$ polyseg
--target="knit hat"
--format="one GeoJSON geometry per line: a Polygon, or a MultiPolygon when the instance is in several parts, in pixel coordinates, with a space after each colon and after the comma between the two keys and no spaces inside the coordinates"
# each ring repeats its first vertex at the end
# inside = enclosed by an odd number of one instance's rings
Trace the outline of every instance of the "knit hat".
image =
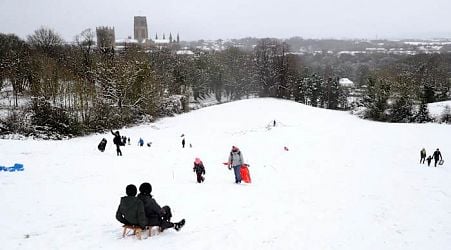
{"type": "Polygon", "coordinates": [[[152,191],[152,187],[150,183],[145,182],[141,184],[139,188],[139,191],[144,194],[150,194],[152,191]]]}
{"type": "Polygon", "coordinates": [[[137,189],[135,185],[131,184],[129,184],[126,188],[126,192],[127,196],[135,196],[137,193],[137,189]]]}
{"type": "Polygon", "coordinates": [[[200,164],[201,162],[200,158],[195,158],[195,162],[196,164],[200,164]]]}

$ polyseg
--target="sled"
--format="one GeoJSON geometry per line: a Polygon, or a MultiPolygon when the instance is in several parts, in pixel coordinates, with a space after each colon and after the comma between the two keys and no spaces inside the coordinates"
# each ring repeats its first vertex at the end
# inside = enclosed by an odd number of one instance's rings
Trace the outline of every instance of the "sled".
{"type": "MultiPolygon", "coordinates": [[[[123,238],[126,236],[132,235],[136,235],[137,239],[140,240],[143,238],[141,237],[143,229],[140,228],[142,227],[130,225],[123,225],[123,238]],[[133,232],[132,234],[128,234],[131,232],[133,232]]],[[[146,226],[144,230],[148,230],[148,237],[154,236],[160,233],[160,231],[161,231],[159,226],[146,226]]]]}
{"type": "Polygon", "coordinates": [[[0,171],[11,172],[20,171],[24,171],[24,167],[23,164],[17,163],[15,163],[14,166],[9,167],[1,166],[0,167],[0,171]]]}
{"type": "Polygon", "coordinates": [[[104,152],[107,142],[107,141],[104,137],[98,145],[98,150],[102,152],[104,152]]]}
{"type": "Polygon", "coordinates": [[[444,164],[444,160],[443,159],[438,162],[439,165],[443,165],[444,164]]]}
{"type": "Polygon", "coordinates": [[[243,164],[240,169],[241,179],[246,183],[251,183],[251,179],[248,168],[248,164],[243,164]]]}

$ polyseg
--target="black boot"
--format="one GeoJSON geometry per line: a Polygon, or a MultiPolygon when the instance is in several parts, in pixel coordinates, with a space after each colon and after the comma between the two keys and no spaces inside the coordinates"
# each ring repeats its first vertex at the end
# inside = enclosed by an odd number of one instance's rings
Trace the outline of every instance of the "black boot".
{"type": "Polygon", "coordinates": [[[185,219],[182,219],[180,222],[176,223],[174,223],[174,228],[177,232],[178,231],[183,227],[185,223],[185,219]]]}

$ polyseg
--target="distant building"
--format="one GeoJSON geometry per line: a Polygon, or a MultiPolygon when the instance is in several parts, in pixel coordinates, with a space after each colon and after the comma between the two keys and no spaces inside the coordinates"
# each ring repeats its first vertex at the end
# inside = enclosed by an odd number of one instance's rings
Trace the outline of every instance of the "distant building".
{"type": "Polygon", "coordinates": [[[339,85],[343,87],[351,88],[354,87],[354,84],[350,79],[346,78],[340,78],[339,81],[339,85]]]}
{"type": "Polygon", "coordinates": [[[176,53],[178,55],[184,55],[193,56],[194,54],[194,52],[186,48],[185,48],[181,50],[177,50],[176,53]]]}
{"type": "Polygon", "coordinates": [[[116,45],[116,49],[118,50],[122,50],[129,47],[136,46],[137,46],[138,42],[137,40],[133,39],[132,40],[130,36],[128,38],[124,39],[118,39],[115,41],[116,45]]]}
{"type": "Polygon", "coordinates": [[[134,19],[134,39],[138,41],[138,43],[141,43],[147,40],[148,38],[148,30],[147,21],[145,16],[135,16],[134,19]]]}
{"type": "Polygon", "coordinates": [[[169,38],[167,40],[165,33],[163,33],[162,39],[159,39],[157,32],[153,41],[154,45],[155,46],[160,49],[165,48],[179,49],[179,40],[180,42],[179,34],[177,34],[177,38],[173,40],[172,33],[169,34],[169,38]]]}
{"type": "Polygon", "coordinates": [[[357,87],[350,79],[346,78],[340,78],[339,80],[339,84],[344,90],[347,94],[347,102],[349,106],[353,103],[357,103],[362,101],[366,86],[357,87]]]}
{"type": "Polygon", "coordinates": [[[96,29],[97,43],[98,48],[102,49],[106,49],[106,48],[110,49],[115,47],[115,32],[114,27],[110,28],[111,27],[97,27],[96,29]]]}

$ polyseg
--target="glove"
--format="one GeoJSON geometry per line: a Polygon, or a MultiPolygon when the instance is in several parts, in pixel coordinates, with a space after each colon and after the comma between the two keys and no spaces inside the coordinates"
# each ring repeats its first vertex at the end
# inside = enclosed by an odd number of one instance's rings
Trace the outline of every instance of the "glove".
{"type": "Polygon", "coordinates": [[[231,170],[233,168],[230,166],[228,166],[228,169],[231,170]]]}

